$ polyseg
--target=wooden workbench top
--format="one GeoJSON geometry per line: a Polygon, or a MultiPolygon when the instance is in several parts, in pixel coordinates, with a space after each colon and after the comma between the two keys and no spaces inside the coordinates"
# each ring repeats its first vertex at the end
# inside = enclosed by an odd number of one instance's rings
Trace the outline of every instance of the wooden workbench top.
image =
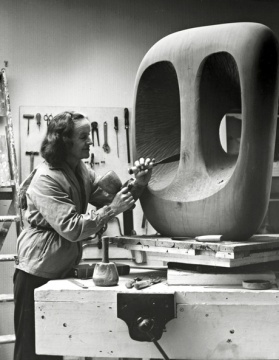
{"type": "Polygon", "coordinates": [[[257,304],[278,304],[279,295],[279,291],[275,286],[271,289],[267,290],[249,290],[245,289],[240,286],[190,286],[182,285],[171,286],[167,284],[166,277],[166,271],[162,270],[134,269],[132,268],[129,275],[120,276],[118,286],[102,287],[95,286],[92,279],[83,280],[75,279],[88,288],[81,288],[70,280],[72,279],[54,280],[50,281],[43,286],[35,290],[35,301],[56,301],[75,302],[73,301],[84,302],[92,300],[92,293],[98,293],[98,296],[102,296],[116,297],[118,293],[137,293],[141,292],[155,294],[175,294],[176,302],[185,302],[186,298],[188,303],[200,301],[202,303],[208,301],[216,303],[228,303],[229,298],[231,302],[241,301],[242,304],[253,302],[257,304]],[[155,284],[147,288],[141,290],[137,290],[133,288],[129,289],[124,285],[127,281],[136,277],[141,277],[144,279],[155,278],[159,276],[162,280],[161,283],[155,284]]]}

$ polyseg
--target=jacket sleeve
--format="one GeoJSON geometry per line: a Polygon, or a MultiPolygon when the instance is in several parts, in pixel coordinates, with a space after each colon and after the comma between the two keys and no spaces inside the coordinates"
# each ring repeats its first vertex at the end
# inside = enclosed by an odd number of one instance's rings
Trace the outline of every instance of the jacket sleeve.
{"type": "Polygon", "coordinates": [[[92,190],[91,195],[89,201],[93,206],[99,207],[110,204],[118,191],[123,187],[127,187],[130,192],[136,201],[141,195],[146,187],[139,184],[136,179],[132,178],[127,181],[122,185],[121,181],[118,177],[113,171],[110,171],[102,177],[94,178],[94,182],[92,182],[92,190]]]}
{"type": "Polygon", "coordinates": [[[79,214],[76,209],[76,206],[67,193],[60,185],[60,184],[49,176],[44,175],[40,175],[32,184],[29,188],[27,193],[30,218],[39,212],[51,227],[64,238],[70,241],[74,242],[83,240],[96,233],[114,216],[112,211],[109,206],[104,206],[100,209],[96,211],[91,211],[87,214],[79,214]]]}

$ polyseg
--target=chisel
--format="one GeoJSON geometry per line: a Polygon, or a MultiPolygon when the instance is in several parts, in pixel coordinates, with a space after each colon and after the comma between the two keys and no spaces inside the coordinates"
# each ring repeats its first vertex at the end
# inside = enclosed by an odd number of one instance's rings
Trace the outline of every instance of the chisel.
{"type": "Polygon", "coordinates": [[[124,109],[125,126],[126,132],[127,148],[128,163],[130,163],[130,153],[129,136],[129,112],[127,108],[124,109]]]}
{"type": "MultiPolygon", "coordinates": [[[[180,159],[180,154],[176,154],[171,156],[170,156],[159,161],[158,162],[152,161],[153,163],[153,167],[158,165],[160,164],[164,164],[177,161],[180,159]]],[[[134,172],[139,169],[135,166],[129,168],[128,172],[130,175],[134,173],[134,172]]]]}
{"type": "Polygon", "coordinates": [[[116,117],[118,116],[114,117],[114,128],[116,132],[117,149],[117,154],[119,158],[119,152],[118,137],[118,128],[119,130],[118,125],[118,117],[116,117]]]}

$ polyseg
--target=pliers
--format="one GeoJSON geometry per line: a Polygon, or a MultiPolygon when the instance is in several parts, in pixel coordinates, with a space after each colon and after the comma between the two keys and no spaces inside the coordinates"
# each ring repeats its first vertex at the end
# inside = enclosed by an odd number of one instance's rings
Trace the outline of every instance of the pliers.
{"type": "Polygon", "coordinates": [[[92,142],[94,147],[94,133],[96,132],[97,139],[98,145],[99,146],[100,146],[99,139],[98,124],[97,122],[93,122],[92,121],[91,126],[92,142]]]}

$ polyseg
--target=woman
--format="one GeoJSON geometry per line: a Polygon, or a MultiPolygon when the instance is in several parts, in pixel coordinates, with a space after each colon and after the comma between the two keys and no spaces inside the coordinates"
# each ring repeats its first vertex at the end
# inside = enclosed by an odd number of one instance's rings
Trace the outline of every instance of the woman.
{"type": "Polygon", "coordinates": [[[104,185],[107,181],[97,178],[92,170],[88,169],[81,160],[89,157],[89,150],[92,143],[90,136],[90,123],[87,117],[82,114],[74,112],[64,112],[54,117],[49,124],[46,136],[41,147],[41,153],[45,161],[37,167],[23,185],[24,190],[28,186],[26,193],[26,211],[25,216],[28,221],[29,225],[20,235],[17,242],[17,257],[14,281],[15,314],[14,318],[16,339],[14,355],[14,360],[57,359],[63,358],[35,355],[34,295],[34,289],[45,284],[48,280],[64,278],[74,265],[78,264],[82,255],[82,241],[101,230],[111,218],[131,208],[150,179],[152,165],[149,158],[134,162],[138,169],[135,175],[135,180],[129,186],[119,187],[113,185],[109,188],[117,188],[110,193],[104,185]],[[88,203],[94,205],[97,209],[86,214],[88,203]]]}

